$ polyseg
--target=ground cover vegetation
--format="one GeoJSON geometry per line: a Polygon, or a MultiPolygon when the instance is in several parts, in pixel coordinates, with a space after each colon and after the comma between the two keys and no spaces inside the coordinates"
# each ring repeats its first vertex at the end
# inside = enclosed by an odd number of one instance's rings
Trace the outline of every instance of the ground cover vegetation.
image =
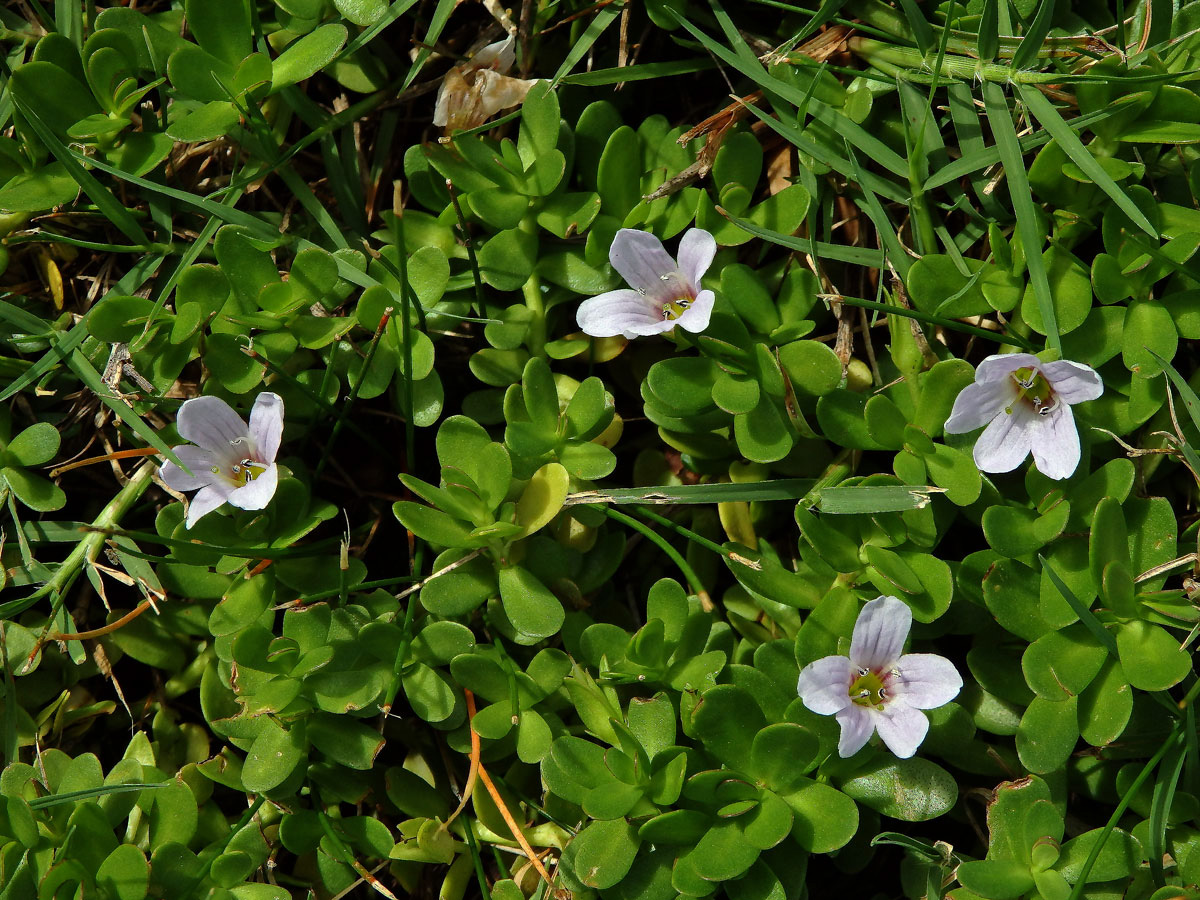
{"type": "Polygon", "coordinates": [[[1200,331],[1200,3],[862,0],[523,0],[155,0],[107,7],[87,0],[15,0],[0,14],[0,898],[281,900],[312,897],[564,898],[1200,898],[1200,756],[1191,647],[1197,623],[1200,331]]]}

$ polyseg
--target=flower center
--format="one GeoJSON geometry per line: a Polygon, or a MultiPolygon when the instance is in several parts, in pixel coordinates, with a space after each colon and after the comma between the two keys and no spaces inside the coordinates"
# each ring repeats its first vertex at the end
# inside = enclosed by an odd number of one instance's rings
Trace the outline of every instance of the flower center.
{"type": "MultiPolygon", "coordinates": [[[[1060,401],[1047,380],[1040,371],[1032,367],[1024,367],[1014,371],[1010,376],[1017,387],[1019,399],[1030,405],[1040,416],[1046,416],[1059,406],[1060,401]]],[[[1004,410],[1008,414],[1013,414],[1011,405],[1004,410]]]]}
{"type": "Polygon", "coordinates": [[[873,708],[879,710],[883,708],[890,699],[889,685],[895,673],[891,672],[881,674],[877,671],[859,667],[858,676],[849,686],[848,693],[851,699],[856,705],[873,708]]]}
{"type": "MultiPolygon", "coordinates": [[[[225,474],[226,479],[232,482],[235,486],[240,487],[247,485],[268,469],[268,465],[249,458],[244,458],[232,464],[225,474]]],[[[221,467],[215,465],[210,468],[211,473],[218,475],[222,474],[221,467]]]]}
{"type": "Polygon", "coordinates": [[[680,297],[663,304],[662,311],[664,320],[676,320],[692,305],[693,299],[686,297],[680,297]]]}
{"type": "Polygon", "coordinates": [[[690,308],[695,298],[695,292],[686,278],[679,271],[673,271],[659,276],[662,286],[661,290],[655,292],[660,303],[664,320],[672,321],[678,319],[686,310],[690,308]]]}

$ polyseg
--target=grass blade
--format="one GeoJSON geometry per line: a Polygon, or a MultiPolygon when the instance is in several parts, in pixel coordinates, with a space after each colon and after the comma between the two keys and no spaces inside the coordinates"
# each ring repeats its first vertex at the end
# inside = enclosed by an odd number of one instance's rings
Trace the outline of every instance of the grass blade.
{"type": "Polygon", "coordinates": [[[429,27],[421,43],[421,48],[402,84],[401,90],[407,89],[415,79],[432,53],[432,47],[440,37],[451,13],[456,5],[456,0],[440,0],[431,18],[429,27]]]}
{"type": "MultiPolygon", "coordinates": [[[[27,388],[40,379],[58,363],[65,360],[88,335],[85,318],[77,322],[65,336],[52,340],[52,347],[24,373],[0,392],[0,403],[27,388]]],[[[147,256],[141,260],[115,284],[105,296],[130,295],[152,277],[165,259],[161,256],[147,256]]]]}
{"type": "Polygon", "coordinates": [[[187,470],[185,466],[156,432],[124,401],[111,395],[109,387],[81,350],[75,349],[66,360],[67,364],[85,385],[90,390],[140,438],[155,449],[166,458],[187,470]]]}
{"type": "Polygon", "coordinates": [[[945,489],[931,486],[891,485],[854,485],[819,488],[809,496],[816,501],[816,506],[822,513],[837,515],[872,514],[888,512],[899,512],[927,507],[934,493],[945,493],[945,489]]]}
{"type": "Polygon", "coordinates": [[[1045,557],[1039,554],[1038,558],[1044,570],[1052,583],[1080,620],[1100,645],[1104,647],[1112,659],[1119,660],[1117,646],[1114,638],[1104,627],[1090,610],[1075,596],[1073,592],[1058,574],[1045,557]]]}
{"type": "Polygon", "coordinates": [[[804,94],[790,84],[774,77],[755,59],[754,63],[722,45],[677,14],[673,13],[682,26],[710,52],[764,89],[802,108],[807,103],[809,115],[841,135],[861,151],[896,175],[907,179],[908,165],[897,153],[865,129],[841,113],[815,99],[806,100],[804,94]]]}
{"type": "Polygon", "coordinates": [[[559,83],[586,86],[603,86],[626,82],[634,82],[656,78],[695,73],[716,68],[716,64],[712,59],[697,59],[669,61],[608,68],[564,76],[559,83]]]}
{"type": "Polygon", "coordinates": [[[1032,65],[1037,58],[1040,49],[1051,28],[1056,5],[1055,0],[1041,0],[1039,7],[1012,59],[1013,67],[1019,69],[1032,65]]]}
{"type": "Polygon", "coordinates": [[[1000,84],[988,83],[982,86],[986,114],[993,133],[1004,169],[1023,247],[1029,276],[1045,329],[1047,347],[1061,352],[1061,342],[1054,305],[1042,252],[1043,241],[1022,154],[1008,104],[1000,84]]]}
{"type": "Polygon", "coordinates": [[[885,258],[882,251],[869,248],[825,243],[806,238],[783,234],[753,223],[746,219],[731,214],[717,206],[717,211],[736,226],[747,232],[768,242],[817,257],[878,269],[883,268],[885,264],[885,258]]]}
{"type": "MultiPolygon", "coordinates": [[[[1130,198],[1104,170],[1099,163],[1042,92],[1034,85],[1017,84],[1016,90],[1032,115],[1048,132],[1070,158],[1135,224],[1153,238],[1157,239],[1159,235],[1157,230],[1130,198]]],[[[1051,0],[1042,5],[1053,5],[1051,0]]]]}
{"type": "Polygon", "coordinates": [[[81,164],[80,159],[87,159],[88,164],[96,161],[84,157],[67,147],[41,119],[37,113],[18,98],[14,98],[18,109],[27,120],[35,133],[55,158],[61,162],[70,175],[106,218],[134,243],[144,247],[151,243],[131,212],[81,164]]]}
{"type": "Polygon", "coordinates": [[[564,501],[564,506],[592,503],[657,505],[672,504],[706,504],[737,501],[798,500],[806,495],[815,484],[813,479],[786,478],[752,483],[724,483],[628,488],[597,489],[569,494],[564,501]]]}
{"type": "MultiPolygon", "coordinates": [[[[923,186],[926,191],[930,191],[951,181],[966,176],[995,164],[1001,160],[1000,152],[998,146],[988,146],[973,152],[964,152],[963,156],[943,168],[931,176],[928,182],[923,186]]],[[[1079,116],[1066,123],[1072,131],[1078,131],[1111,115],[1113,107],[1079,116]]],[[[1044,129],[1019,139],[1021,153],[1027,153],[1042,146],[1051,140],[1051,135],[1044,129]]]]}
{"type": "Polygon", "coordinates": [[[567,76],[577,63],[583,58],[603,32],[623,10],[625,5],[622,1],[606,6],[598,12],[564,59],[551,81],[551,87],[556,86],[563,78],[567,76]]]}

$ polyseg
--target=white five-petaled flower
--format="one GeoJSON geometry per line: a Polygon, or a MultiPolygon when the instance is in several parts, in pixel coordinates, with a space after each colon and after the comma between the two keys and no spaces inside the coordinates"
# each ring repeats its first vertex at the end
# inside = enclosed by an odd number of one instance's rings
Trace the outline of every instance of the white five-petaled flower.
{"type": "Polygon", "coordinates": [[[678,325],[691,332],[700,332],[707,328],[715,299],[714,292],[700,288],[701,279],[711,264],[716,252],[716,242],[710,232],[692,227],[680,240],[678,261],[672,259],[658,238],[644,230],[622,229],[617,232],[610,249],[610,263],[631,287],[612,291],[585,300],[577,310],[577,322],[582,331],[594,337],[624,336],[629,338],[666,332],[678,325]]]}
{"type": "Polygon", "coordinates": [[[913,617],[908,605],[893,596],[882,596],[864,605],[854,626],[849,656],[828,656],[808,664],[799,675],[798,692],[806,708],[818,714],[835,716],[841,728],[838,752],[843,758],[852,756],[866,744],[875,730],[896,757],[911,758],[928,732],[928,720],[920,710],[938,708],[953,699],[962,687],[962,678],[949,660],[933,654],[901,654],[913,617]]]}
{"type": "Polygon", "coordinates": [[[1103,383],[1098,373],[1089,366],[1066,360],[1043,363],[1033,355],[1019,353],[989,356],[977,366],[975,381],[960,392],[943,429],[948,433],[964,433],[988,425],[974,446],[973,458],[981,471],[996,473],[1008,472],[1017,467],[1031,452],[1038,469],[1049,478],[1060,480],[1072,476],[1081,457],[1079,438],[1070,405],[1098,398],[1103,393],[1103,383]]]}
{"type": "Polygon", "coordinates": [[[214,396],[195,397],[182,404],[177,415],[177,431],[193,444],[172,447],[173,451],[191,471],[191,476],[171,461],[163,462],[159,474],[169,487],[177,491],[198,491],[189,503],[185,526],[189,529],[203,516],[227,502],[242,509],[253,510],[265,508],[275,493],[279,474],[275,461],[282,434],[284,409],[282,400],[276,393],[264,392],[258,395],[251,412],[249,425],[223,400],[214,396]]]}

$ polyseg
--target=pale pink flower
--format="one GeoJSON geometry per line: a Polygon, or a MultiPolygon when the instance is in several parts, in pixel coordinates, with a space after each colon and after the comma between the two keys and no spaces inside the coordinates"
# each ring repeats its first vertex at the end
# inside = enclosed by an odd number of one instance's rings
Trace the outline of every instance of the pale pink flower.
{"type": "Polygon", "coordinates": [[[678,261],[672,259],[659,239],[648,232],[630,229],[619,229],[610,248],[609,261],[630,286],[584,300],[577,311],[577,322],[582,331],[594,337],[624,336],[628,338],[667,332],[677,325],[691,332],[700,332],[707,328],[715,299],[713,291],[701,289],[700,284],[716,253],[716,240],[706,230],[691,228],[680,240],[678,261]]]}
{"type": "Polygon", "coordinates": [[[1080,461],[1080,442],[1070,405],[1098,398],[1103,393],[1103,383],[1098,373],[1087,365],[1065,360],[1043,363],[1034,355],[1020,353],[989,356],[977,366],[975,381],[960,392],[943,429],[948,433],[964,433],[988,425],[975,444],[973,455],[978,468],[983,472],[1000,473],[1013,470],[1032,452],[1037,468],[1050,479],[1062,480],[1073,474],[1080,461]]]}
{"type": "Polygon", "coordinates": [[[249,425],[223,400],[214,396],[204,396],[187,400],[177,413],[177,431],[193,444],[172,447],[173,451],[191,471],[191,475],[169,460],[160,467],[160,477],[175,491],[198,491],[188,505],[186,527],[190,529],[200,518],[227,502],[242,509],[253,510],[265,508],[275,493],[278,481],[278,472],[275,461],[283,429],[283,401],[276,393],[265,392],[258,394],[251,412],[249,425]]]}
{"type": "Polygon", "coordinates": [[[874,730],[897,757],[911,758],[928,732],[928,720],[920,710],[938,708],[953,699],[962,687],[962,678],[949,660],[933,654],[901,654],[911,625],[912,613],[908,606],[896,597],[882,596],[864,605],[854,626],[849,656],[828,656],[807,665],[799,675],[798,692],[805,706],[817,714],[834,715],[842,728],[838,748],[840,757],[850,757],[867,744],[874,730]]]}

